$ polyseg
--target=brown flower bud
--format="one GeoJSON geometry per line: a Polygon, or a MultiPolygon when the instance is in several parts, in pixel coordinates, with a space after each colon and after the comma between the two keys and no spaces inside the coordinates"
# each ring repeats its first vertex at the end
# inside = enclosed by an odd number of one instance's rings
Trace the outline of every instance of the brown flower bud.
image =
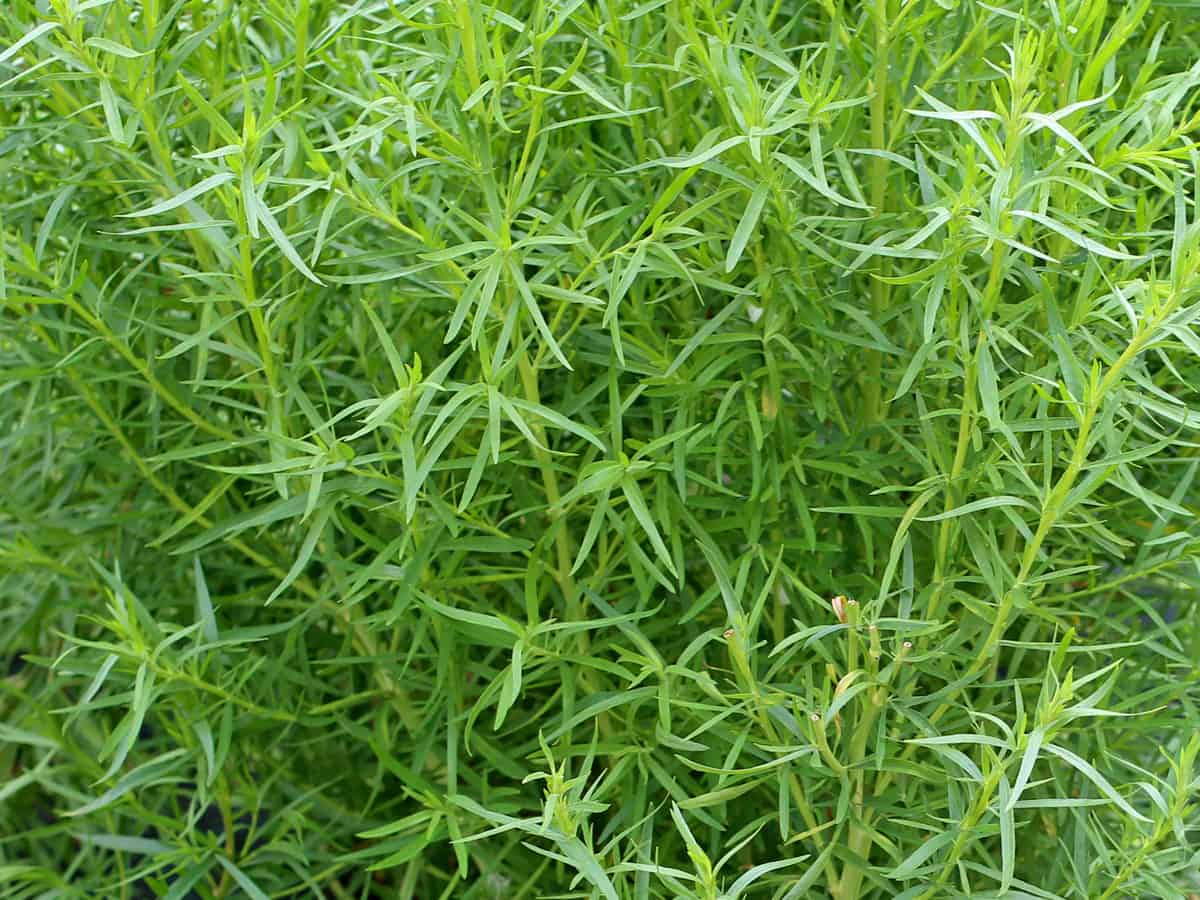
{"type": "Polygon", "coordinates": [[[846,617],[845,606],[849,599],[842,595],[837,595],[831,601],[831,606],[839,623],[845,624],[847,620],[846,617]]]}

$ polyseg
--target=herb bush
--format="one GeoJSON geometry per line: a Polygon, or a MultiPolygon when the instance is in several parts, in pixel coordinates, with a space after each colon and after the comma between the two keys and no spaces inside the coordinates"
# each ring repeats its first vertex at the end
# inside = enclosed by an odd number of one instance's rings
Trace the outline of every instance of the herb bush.
{"type": "Polygon", "coordinates": [[[0,11],[0,460],[0,897],[683,898],[1187,897],[1200,890],[1197,795],[1197,447],[1200,74],[1192,13],[1164,3],[778,0],[511,0],[494,9],[476,0],[6,0],[0,11]]]}

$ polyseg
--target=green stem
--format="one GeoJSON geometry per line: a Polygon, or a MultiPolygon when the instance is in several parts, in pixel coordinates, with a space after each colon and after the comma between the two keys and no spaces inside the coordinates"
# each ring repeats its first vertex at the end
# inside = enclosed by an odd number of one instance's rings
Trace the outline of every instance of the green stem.
{"type": "MultiPolygon", "coordinates": [[[[735,629],[731,629],[726,635],[726,645],[733,663],[736,678],[741,689],[749,696],[751,703],[751,714],[769,741],[777,747],[784,743],[771,721],[766,700],[763,696],[741,641],[743,636],[735,629]]],[[[788,776],[788,786],[792,801],[800,813],[808,829],[807,833],[819,849],[824,848],[824,838],[800,781],[789,767],[788,776]]],[[[824,737],[823,726],[818,715],[813,730],[817,738],[815,742],[826,761],[835,772],[844,773],[844,768],[832,754],[824,737]]],[[[832,859],[827,859],[825,865],[826,877],[831,888],[836,883],[837,873],[832,859]]]]}
{"type": "MultiPolygon", "coordinates": [[[[556,473],[554,469],[544,428],[540,422],[533,421],[530,427],[539,445],[534,448],[535,457],[539,464],[540,474],[554,531],[557,562],[556,579],[562,592],[568,613],[573,621],[578,621],[583,615],[572,570],[573,559],[567,530],[560,521],[561,511],[557,511],[561,496],[556,473]]],[[[529,359],[527,351],[523,351],[518,361],[518,367],[526,400],[535,404],[541,404],[537,375],[529,359]]],[[[586,647],[586,632],[581,631],[580,636],[586,647]]]]}
{"type": "MultiPolygon", "coordinates": [[[[854,785],[854,792],[852,801],[853,811],[849,832],[848,849],[858,857],[865,861],[873,844],[874,832],[869,824],[865,801],[865,771],[862,765],[866,756],[866,747],[876,720],[886,700],[887,692],[885,687],[863,693],[864,702],[859,705],[860,718],[851,741],[849,767],[854,785]]],[[[837,892],[839,900],[859,897],[864,869],[848,859],[844,864],[837,892]]]]}
{"type": "Polygon", "coordinates": [[[926,900],[936,895],[938,889],[946,880],[954,869],[974,829],[988,808],[1005,768],[1003,764],[997,764],[985,779],[974,802],[958,827],[958,833],[944,864],[937,877],[916,900],[926,900]]]}
{"type": "Polygon", "coordinates": [[[995,621],[981,650],[968,672],[973,673],[985,666],[995,650],[1006,627],[1017,598],[1027,585],[1046,537],[1062,515],[1070,492],[1086,463],[1092,430],[1103,399],[1113,388],[1125,367],[1137,357],[1160,322],[1172,313],[1178,301],[1178,295],[1173,295],[1149,324],[1145,324],[1104,376],[1090,391],[1068,465],[1046,498],[1037,527],[1022,556],[1018,574],[1002,598],[995,621]]]}
{"type": "MultiPolygon", "coordinates": [[[[889,37],[889,23],[888,0],[875,0],[872,13],[875,36],[875,54],[871,88],[870,134],[872,149],[881,152],[887,149],[886,117],[888,112],[889,37]]],[[[872,349],[868,354],[864,387],[865,423],[868,428],[886,415],[887,402],[882,395],[882,352],[872,349]]],[[[869,175],[870,203],[877,218],[886,214],[888,172],[886,159],[878,153],[872,157],[869,175]]],[[[879,326],[889,304],[890,286],[881,279],[887,272],[885,259],[880,257],[875,266],[871,286],[871,319],[879,326]]]]}

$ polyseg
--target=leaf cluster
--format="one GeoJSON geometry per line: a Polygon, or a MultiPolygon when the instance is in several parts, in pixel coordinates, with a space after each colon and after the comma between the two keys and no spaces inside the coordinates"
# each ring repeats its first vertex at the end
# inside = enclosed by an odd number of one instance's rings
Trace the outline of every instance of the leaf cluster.
{"type": "Polygon", "coordinates": [[[1200,71],[1192,13],[1172,2],[877,0],[6,0],[0,13],[0,897],[229,898],[734,898],[1191,897],[1200,892],[1198,777],[1200,305],[1200,71]]]}

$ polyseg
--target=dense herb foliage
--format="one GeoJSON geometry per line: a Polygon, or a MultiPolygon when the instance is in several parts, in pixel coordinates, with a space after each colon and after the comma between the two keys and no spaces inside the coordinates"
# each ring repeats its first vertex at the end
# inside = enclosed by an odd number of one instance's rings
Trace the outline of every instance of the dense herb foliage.
{"type": "Polygon", "coordinates": [[[1148,0],[997,0],[504,0],[4,0],[0,15],[0,890],[2,898],[732,898],[1169,897],[1200,893],[1197,658],[1200,239],[1200,75],[1193,12],[1148,0]]]}

